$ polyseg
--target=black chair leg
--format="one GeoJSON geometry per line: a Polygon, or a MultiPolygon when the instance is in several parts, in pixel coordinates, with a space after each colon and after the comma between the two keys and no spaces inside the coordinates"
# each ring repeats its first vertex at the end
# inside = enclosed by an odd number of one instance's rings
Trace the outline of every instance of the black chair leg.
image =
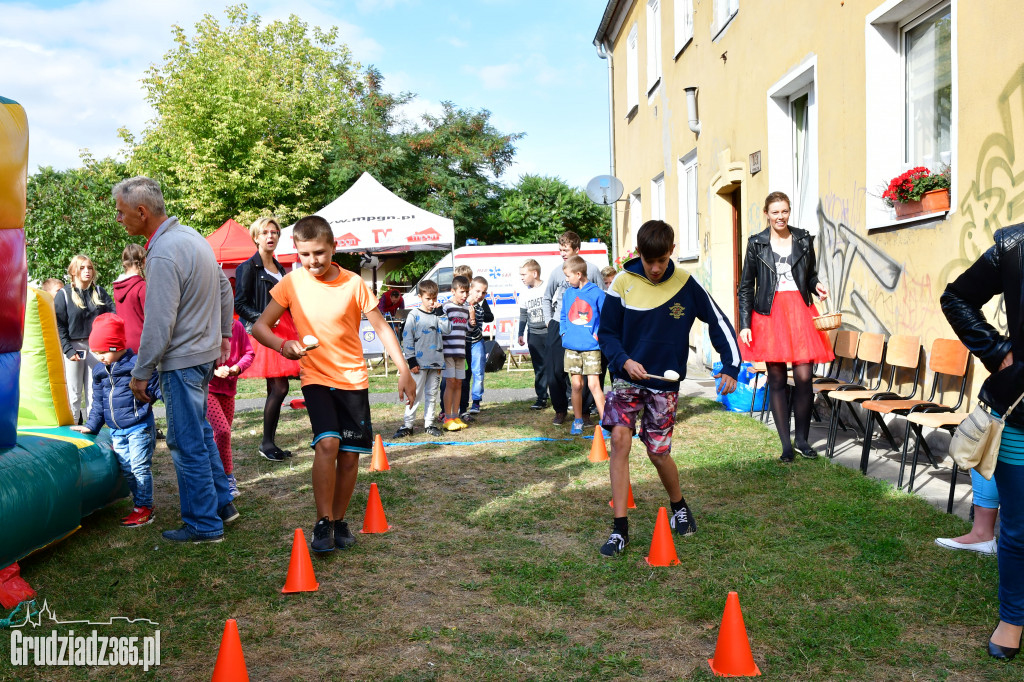
{"type": "Polygon", "coordinates": [[[867,472],[868,462],[871,446],[871,442],[873,431],[873,419],[876,415],[870,412],[866,420],[867,424],[863,441],[860,466],[861,473],[865,475],[867,472]]]}
{"type": "Polygon", "coordinates": [[[880,415],[878,420],[883,434],[886,438],[894,451],[899,449],[896,444],[895,440],[890,431],[885,423],[883,418],[880,415]]]}
{"type": "Polygon", "coordinates": [[[835,407],[832,414],[826,448],[827,458],[832,459],[835,455],[835,449],[838,432],[838,423],[843,402],[833,401],[835,407]]]}
{"type": "Polygon", "coordinates": [[[959,471],[958,465],[954,462],[947,505],[947,514],[951,514],[953,511],[953,507],[957,478],[959,471]]]}
{"type": "Polygon", "coordinates": [[[915,448],[912,463],[912,467],[908,489],[908,492],[913,492],[913,487],[916,473],[916,469],[918,462],[918,457],[923,438],[921,437],[920,430],[918,430],[918,436],[915,444],[915,448]]]}
{"type": "Polygon", "coordinates": [[[910,424],[908,421],[908,432],[907,436],[904,440],[901,456],[900,468],[899,470],[897,484],[897,489],[902,489],[905,468],[907,459],[909,440],[909,430],[910,424]]]}

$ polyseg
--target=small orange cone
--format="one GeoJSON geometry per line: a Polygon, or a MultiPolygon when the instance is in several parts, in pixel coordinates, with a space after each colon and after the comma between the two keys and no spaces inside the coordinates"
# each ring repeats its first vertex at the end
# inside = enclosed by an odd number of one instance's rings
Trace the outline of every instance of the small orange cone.
{"type": "Polygon", "coordinates": [[[308,548],[302,530],[297,528],[294,532],[293,545],[288,573],[286,578],[286,582],[282,590],[285,594],[298,592],[317,591],[319,586],[318,582],[316,581],[308,548]]]}
{"type": "Polygon", "coordinates": [[[370,472],[387,471],[391,469],[385,452],[381,435],[377,434],[375,437],[370,468],[370,472]]]}
{"type": "Polygon", "coordinates": [[[227,619],[212,677],[212,682],[248,682],[249,678],[242,650],[236,619],[227,619]]]}
{"type": "Polygon", "coordinates": [[[609,458],[604,439],[601,427],[597,425],[588,458],[591,463],[596,463],[609,460],[609,458]]]}
{"type": "Polygon", "coordinates": [[[391,529],[387,522],[378,489],[376,483],[371,483],[366,510],[364,518],[364,523],[361,533],[384,533],[391,529]]]}
{"type": "MultiPolygon", "coordinates": [[[[629,489],[627,505],[627,509],[636,509],[636,505],[633,494],[631,485],[630,483],[629,489]]],[[[614,508],[614,500],[609,500],[609,506],[614,508]]]]}
{"type": "Polygon", "coordinates": [[[754,661],[743,619],[737,592],[729,591],[720,627],[714,658],[707,661],[715,675],[735,677],[752,676],[760,676],[761,673],[754,661]]]}
{"type": "Polygon", "coordinates": [[[680,564],[675,548],[668,520],[666,507],[660,507],[658,513],[649,553],[645,560],[651,566],[671,566],[680,564]]]}

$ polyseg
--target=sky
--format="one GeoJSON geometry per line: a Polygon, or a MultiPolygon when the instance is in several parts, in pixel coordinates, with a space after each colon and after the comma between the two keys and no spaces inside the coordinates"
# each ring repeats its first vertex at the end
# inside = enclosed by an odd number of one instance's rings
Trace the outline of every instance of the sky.
{"type": "MultiPolygon", "coordinates": [[[[582,188],[592,176],[609,173],[607,63],[598,57],[592,43],[607,0],[292,0],[251,0],[245,5],[266,22],[294,14],[310,25],[338,27],[342,39],[362,65],[374,65],[384,74],[386,91],[410,91],[418,96],[405,112],[410,116],[439,112],[442,100],[464,108],[490,110],[492,124],[503,133],[526,133],[517,145],[516,162],[501,181],[511,185],[523,174],[553,175],[582,188]]],[[[42,165],[62,169],[79,167],[82,148],[97,158],[121,155],[122,145],[116,131],[124,126],[138,136],[155,114],[146,102],[141,80],[147,67],[160,62],[171,47],[171,25],[179,25],[189,34],[203,14],[212,14],[224,23],[223,2],[110,0],[15,2],[0,0],[0,95],[20,102],[27,112],[30,130],[30,174],[42,165]]]]}

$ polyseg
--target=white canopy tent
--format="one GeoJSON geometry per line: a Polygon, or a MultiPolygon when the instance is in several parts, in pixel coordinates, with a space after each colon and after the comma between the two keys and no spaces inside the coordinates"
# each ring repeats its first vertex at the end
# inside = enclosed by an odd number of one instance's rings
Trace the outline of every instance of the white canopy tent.
{"type": "MultiPolygon", "coordinates": [[[[315,214],[326,219],[332,225],[337,251],[385,255],[424,250],[452,250],[454,246],[454,224],[452,220],[430,213],[396,196],[365,171],[347,191],[315,214]]],[[[280,257],[296,253],[293,237],[293,225],[283,229],[276,255],[280,257]]]]}

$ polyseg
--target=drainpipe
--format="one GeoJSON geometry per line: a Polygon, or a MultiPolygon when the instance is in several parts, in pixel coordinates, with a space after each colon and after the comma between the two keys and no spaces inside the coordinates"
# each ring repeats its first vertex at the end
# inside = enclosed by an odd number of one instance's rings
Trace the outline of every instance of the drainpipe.
{"type": "Polygon", "coordinates": [[[696,93],[698,89],[696,86],[683,88],[686,96],[689,129],[695,134],[699,136],[701,129],[701,124],[697,116],[696,99],[696,93]]]}
{"type": "MultiPolygon", "coordinates": [[[[615,176],[614,126],[613,75],[613,61],[610,46],[605,42],[595,40],[594,44],[599,58],[606,60],[608,67],[608,99],[609,121],[609,163],[610,175],[615,176]]],[[[617,212],[615,202],[611,207],[611,260],[613,264],[618,255],[617,212]]]]}

